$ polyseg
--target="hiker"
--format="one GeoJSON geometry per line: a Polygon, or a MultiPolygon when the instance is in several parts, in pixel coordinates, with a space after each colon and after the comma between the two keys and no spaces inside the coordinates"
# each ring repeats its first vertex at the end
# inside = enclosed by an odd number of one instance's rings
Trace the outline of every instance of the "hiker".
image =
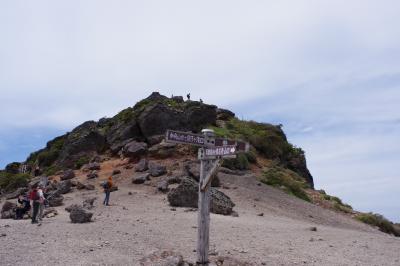
{"type": "Polygon", "coordinates": [[[44,195],[44,186],[41,184],[40,184],[38,189],[39,199],[39,211],[38,220],[41,221],[42,221],[44,208],[45,208],[45,201],[46,199],[44,195]]]}
{"type": "Polygon", "coordinates": [[[34,176],[36,177],[40,175],[41,173],[39,166],[36,166],[35,170],[34,171],[34,176]]]}
{"type": "Polygon", "coordinates": [[[187,96],[188,101],[190,101],[190,93],[188,93],[187,96]]]}
{"type": "Polygon", "coordinates": [[[19,195],[17,202],[16,217],[17,221],[19,219],[23,219],[23,217],[30,209],[30,203],[28,198],[26,195],[20,194],[22,195],[19,195]]]}
{"type": "Polygon", "coordinates": [[[113,183],[112,176],[110,176],[107,181],[103,183],[104,192],[105,194],[105,198],[103,204],[104,205],[109,206],[109,201],[111,189],[113,185],[113,183]]]}
{"type": "Polygon", "coordinates": [[[29,199],[31,200],[32,204],[32,224],[38,223],[37,218],[37,217],[39,210],[40,204],[39,199],[40,201],[40,196],[37,187],[39,185],[35,184],[34,184],[30,193],[29,199]]]}

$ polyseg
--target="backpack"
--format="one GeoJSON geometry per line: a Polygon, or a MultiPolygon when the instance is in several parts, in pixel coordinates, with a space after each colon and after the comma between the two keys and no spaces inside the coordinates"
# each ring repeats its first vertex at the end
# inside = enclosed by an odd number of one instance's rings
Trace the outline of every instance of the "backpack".
{"type": "Polygon", "coordinates": [[[35,190],[31,192],[34,193],[30,195],[32,195],[32,200],[35,201],[39,201],[40,197],[39,192],[38,190],[35,190]]]}
{"type": "Polygon", "coordinates": [[[104,181],[101,185],[104,189],[108,189],[109,187],[108,181],[104,181]]]}

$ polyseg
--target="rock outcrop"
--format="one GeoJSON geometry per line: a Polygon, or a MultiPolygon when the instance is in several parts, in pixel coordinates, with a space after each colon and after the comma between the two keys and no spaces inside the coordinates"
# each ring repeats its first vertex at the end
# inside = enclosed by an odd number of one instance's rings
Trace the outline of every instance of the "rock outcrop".
{"type": "MultiPolygon", "coordinates": [[[[168,194],[168,200],[171,206],[178,207],[185,207],[198,208],[198,183],[190,178],[183,178],[179,186],[171,190],[168,194]]],[[[211,197],[210,202],[210,211],[217,214],[230,215],[235,205],[228,196],[214,188],[210,188],[210,193],[211,197]]]]}

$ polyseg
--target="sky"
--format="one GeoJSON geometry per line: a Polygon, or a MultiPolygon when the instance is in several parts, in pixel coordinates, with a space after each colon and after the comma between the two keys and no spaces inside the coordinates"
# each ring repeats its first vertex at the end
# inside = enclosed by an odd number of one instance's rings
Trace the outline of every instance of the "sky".
{"type": "Polygon", "coordinates": [[[122,109],[131,106],[154,91],[167,95],[186,95],[189,91],[194,99],[200,99],[234,111],[239,118],[282,124],[290,142],[305,150],[309,168],[314,177],[315,186],[337,196],[359,210],[377,212],[394,221],[400,222],[400,175],[397,169],[400,164],[400,37],[400,1],[389,0],[275,1],[100,1],[18,1],[0,1],[0,168],[13,161],[23,161],[31,152],[43,147],[47,141],[74,128],[84,121],[113,116],[122,109]]]}

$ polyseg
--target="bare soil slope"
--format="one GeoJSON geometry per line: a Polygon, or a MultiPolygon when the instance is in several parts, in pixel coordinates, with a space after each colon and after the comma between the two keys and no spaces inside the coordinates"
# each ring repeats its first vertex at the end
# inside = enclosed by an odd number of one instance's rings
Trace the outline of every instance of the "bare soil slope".
{"type": "MultiPolygon", "coordinates": [[[[53,218],[45,219],[41,226],[31,225],[29,221],[0,220],[0,236],[0,265],[139,265],[139,260],[150,253],[160,250],[171,250],[182,254],[186,260],[195,261],[197,211],[181,208],[174,209],[169,206],[165,194],[157,192],[153,185],[133,185],[130,180],[135,174],[132,169],[127,170],[120,166],[121,161],[115,160],[103,164],[99,179],[86,181],[95,184],[97,189],[93,191],[76,191],[65,195],[65,206],[57,208],[60,214],[53,218]],[[94,210],[94,222],[85,224],[72,224],[64,207],[74,203],[81,203],[84,199],[97,196],[94,210]],[[115,168],[121,169],[122,173],[116,180],[119,190],[111,194],[112,206],[106,207],[102,205],[103,194],[98,185],[115,168]]],[[[234,209],[240,217],[216,215],[211,214],[210,252],[215,255],[230,256],[257,265],[400,265],[400,239],[390,236],[338,213],[321,208],[288,195],[278,190],[259,183],[251,173],[243,176],[219,174],[224,188],[220,189],[233,199],[236,205],[234,209]],[[316,227],[318,231],[311,231],[309,227],[316,227]]],[[[77,173],[84,180],[83,174],[77,173]]]]}

